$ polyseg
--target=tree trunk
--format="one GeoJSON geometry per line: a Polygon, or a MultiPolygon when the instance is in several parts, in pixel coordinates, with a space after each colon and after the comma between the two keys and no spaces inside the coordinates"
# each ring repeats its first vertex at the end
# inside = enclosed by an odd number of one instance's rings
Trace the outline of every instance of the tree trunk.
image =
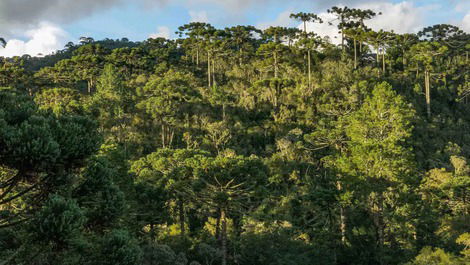
{"type": "Polygon", "coordinates": [[[428,70],[426,70],[425,73],[425,87],[426,105],[427,115],[430,120],[431,117],[431,103],[430,86],[430,75],[428,70]]]}
{"type": "Polygon", "coordinates": [[[274,52],[274,77],[277,78],[278,78],[278,67],[277,56],[277,52],[274,52]]]}
{"type": "Polygon", "coordinates": [[[386,70],[385,57],[385,49],[383,49],[382,52],[382,69],[384,75],[386,70]]]}
{"type": "Polygon", "coordinates": [[[356,38],[353,39],[354,45],[354,69],[357,69],[357,53],[356,42],[356,38]]]}
{"type": "Polygon", "coordinates": [[[161,126],[161,132],[162,148],[166,148],[166,139],[165,134],[166,134],[165,130],[166,132],[165,126],[163,123],[161,126]]]}
{"type": "Polygon", "coordinates": [[[344,44],[344,32],[343,28],[339,29],[341,30],[341,41],[342,51],[343,53],[345,49],[344,44]]]}
{"type": "Polygon", "coordinates": [[[407,63],[405,56],[405,51],[406,50],[402,49],[402,58],[403,70],[406,71],[406,67],[407,63]]]}
{"type": "Polygon", "coordinates": [[[225,121],[226,121],[226,105],[224,102],[222,105],[222,120],[225,121]]]}
{"type": "Polygon", "coordinates": [[[222,261],[222,265],[227,265],[227,259],[228,255],[227,250],[227,226],[225,209],[222,208],[221,211],[221,241],[222,261]]]}
{"type": "Polygon", "coordinates": [[[212,60],[212,83],[213,85],[217,85],[215,75],[215,60],[212,60]]]}
{"type": "Polygon", "coordinates": [[[210,89],[211,85],[211,71],[210,58],[210,54],[208,51],[207,58],[208,58],[207,62],[207,66],[208,70],[207,68],[208,74],[207,72],[208,78],[208,86],[210,89]]]}
{"type": "Polygon", "coordinates": [[[215,231],[215,237],[216,241],[220,244],[221,239],[220,232],[221,213],[220,207],[218,210],[217,208],[217,215],[215,231]]]}
{"type": "Polygon", "coordinates": [[[182,198],[180,198],[179,201],[179,219],[181,230],[181,235],[183,239],[185,236],[185,218],[184,207],[184,203],[182,198]]]}
{"type": "Polygon", "coordinates": [[[153,220],[150,224],[150,239],[151,243],[154,243],[155,241],[155,233],[154,229],[155,223],[154,225],[153,220]]]}
{"type": "MultiPolygon", "coordinates": [[[[346,242],[346,216],[344,207],[341,204],[340,206],[340,226],[341,238],[341,242],[344,246],[346,242]]],[[[341,181],[337,181],[336,185],[337,187],[337,189],[340,193],[342,190],[342,185],[341,181]]]]}
{"type": "Polygon", "coordinates": [[[379,67],[379,62],[380,64],[379,57],[379,45],[377,45],[376,48],[376,63],[378,69],[379,67]]]}
{"type": "Polygon", "coordinates": [[[373,218],[377,231],[377,237],[378,241],[377,243],[379,250],[379,264],[383,264],[383,253],[382,253],[385,240],[384,233],[385,224],[383,218],[383,195],[380,191],[377,195],[376,193],[377,198],[374,198],[373,201],[374,206],[373,207],[373,218]]]}
{"type": "Polygon", "coordinates": [[[309,48],[307,53],[308,61],[308,85],[310,91],[311,88],[311,52],[309,48]]]}
{"type": "Polygon", "coordinates": [[[91,88],[92,84],[91,86],[91,80],[88,80],[87,85],[88,94],[92,95],[91,94],[91,88]]]}

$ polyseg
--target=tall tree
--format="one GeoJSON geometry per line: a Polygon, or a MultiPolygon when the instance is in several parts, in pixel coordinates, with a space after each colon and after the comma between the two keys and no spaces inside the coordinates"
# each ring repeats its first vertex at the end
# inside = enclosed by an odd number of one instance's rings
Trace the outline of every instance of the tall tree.
{"type": "MultiPolygon", "coordinates": [[[[308,22],[313,23],[323,23],[323,20],[317,15],[313,13],[307,13],[299,12],[301,13],[292,14],[291,13],[290,18],[292,18],[302,22],[303,23],[304,33],[303,37],[306,43],[309,39],[309,35],[307,32],[307,24],[308,22]]],[[[311,77],[311,48],[307,46],[307,57],[308,79],[308,86],[310,90],[311,88],[311,82],[312,84],[311,77]]]]}
{"type": "Polygon", "coordinates": [[[228,264],[228,255],[227,220],[231,214],[237,213],[245,213],[243,209],[247,209],[259,200],[262,193],[263,186],[266,182],[266,169],[261,160],[255,157],[248,157],[236,156],[233,154],[227,153],[220,155],[206,164],[202,164],[202,168],[197,171],[204,185],[201,191],[201,199],[211,208],[217,212],[217,225],[220,225],[220,244],[222,255],[222,260],[221,264],[225,265],[228,264]]]}
{"type": "Polygon", "coordinates": [[[347,26],[350,21],[352,14],[352,9],[346,6],[342,7],[334,6],[333,7],[327,10],[327,12],[334,15],[335,17],[336,18],[332,21],[328,21],[331,26],[335,20],[338,24],[339,33],[341,34],[341,44],[342,50],[344,53],[345,47],[344,41],[345,39],[345,34],[344,30],[347,26]]]}
{"type": "Polygon", "coordinates": [[[360,109],[349,117],[346,133],[350,140],[348,144],[349,152],[343,159],[343,170],[363,181],[367,196],[369,211],[376,229],[376,235],[380,264],[384,264],[384,245],[388,237],[386,234],[391,221],[386,219],[387,211],[396,211],[396,202],[390,200],[389,193],[399,192],[400,186],[410,181],[409,179],[412,175],[413,165],[413,156],[406,144],[411,135],[414,111],[386,82],[375,86],[371,96],[366,99],[360,109]]]}
{"type": "Polygon", "coordinates": [[[412,60],[416,65],[417,76],[421,68],[423,73],[424,79],[424,83],[426,102],[426,110],[428,118],[431,118],[431,79],[433,71],[435,73],[439,71],[438,66],[438,62],[440,58],[443,54],[447,52],[448,48],[442,45],[437,42],[421,42],[411,47],[412,60]]]}

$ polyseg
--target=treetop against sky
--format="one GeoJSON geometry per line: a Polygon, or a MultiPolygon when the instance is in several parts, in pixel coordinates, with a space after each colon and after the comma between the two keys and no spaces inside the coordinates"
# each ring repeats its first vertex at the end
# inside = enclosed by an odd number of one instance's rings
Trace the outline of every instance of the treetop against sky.
{"type": "MultiPolygon", "coordinates": [[[[444,23],[456,25],[468,32],[470,28],[470,0],[413,0],[409,1],[395,0],[321,0],[317,1],[303,0],[290,1],[270,0],[113,0],[0,0],[0,35],[8,41],[6,48],[0,50],[0,56],[4,56],[48,54],[64,47],[67,42],[76,41],[82,36],[92,37],[96,39],[125,37],[134,40],[144,40],[150,37],[174,38],[177,27],[190,22],[207,22],[219,27],[243,24],[253,25],[262,29],[272,26],[298,26],[295,21],[289,18],[289,14],[302,11],[318,13],[326,22],[333,18],[325,11],[333,5],[345,5],[356,8],[369,9],[383,13],[367,23],[374,29],[393,30],[398,33],[417,32],[425,26],[444,23]]],[[[316,32],[323,36],[328,35],[334,41],[337,34],[337,28],[324,24],[309,25],[308,29],[316,32]]]]}

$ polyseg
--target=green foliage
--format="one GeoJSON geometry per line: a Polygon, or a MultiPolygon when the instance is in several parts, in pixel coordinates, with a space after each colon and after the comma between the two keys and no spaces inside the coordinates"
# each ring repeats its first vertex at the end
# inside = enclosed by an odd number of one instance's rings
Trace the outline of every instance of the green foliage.
{"type": "Polygon", "coordinates": [[[330,26],[336,23],[341,37],[341,46],[308,31],[307,23],[323,23],[316,14],[301,12],[290,16],[303,24],[304,28],[269,27],[262,31],[252,26],[240,26],[218,29],[207,23],[194,22],[180,27],[178,40],[156,38],[140,42],[82,37],[79,44],[69,43],[55,54],[39,58],[28,56],[0,59],[0,87],[0,116],[0,265],[25,264],[41,265],[58,264],[181,264],[201,265],[296,264],[467,264],[469,253],[470,136],[468,64],[469,35],[455,26],[443,24],[425,28],[417,34],[401,34],[368,28],[366,21],[380,15],[371,10],[343,6],[330,8],[330,26]]]}
{"type": "Polygon", "coordinates": [[[52,89],[47,89],[36,95],[34,99],[40,109],[51,110],[54,114],[58,115],[69,114],[73,113],[76,114],[83,114],[83,107],[80,102],[80,95],[77,91],[67,88],[54,88],[52,89]]]}
{"type": "Polygon", "coordinates": [[[101,157],[97,157],[90,160],[87,167],[83,173],[84,182],[79,185],[73,195],[78,198],[78,202],[83,209],[84,207],[87,218],[87,226],[99,229],[103,227],[108,227],[116,223],[123,213],[125,208],[124,195],[120,190],[118,186],[114,184],[113,179],[116,178],[116,171],[111,168],[109,162],[105,159],[101,157]]]}
{"type": "Polygon", "coordinates": [[[39,240],[45,243],[53,243],[55,248],[66,248],[75,237],[80,236],[80,230],[82,229],[86,219],[81,209],[80,209],[75,201],[66,199],[56,195],[52,195],[35,217],[34,227],[36,236],[36,240],[39,240]]]}
{"type": "Polygon", "coordinates": [[[129,235],[129,233],[123,230],[113,230],[104,236],[104,237],[100,243],[99,255],[96,259],[93,264],[108,265],[136,265],[141,264],[142,252],[136,241],[129,235]]]}
{"type": "Polygon", "coordinates": [[[176,254],[169,246],[165,245],[148,245],[143,248],[144,254],[144,258],[143,264],[146,265],[186,265],[188,262],[184,254],[182,253],[176,254]]]}
{"type": "Polygon", "coordinates": [[[413,261],[408,264],[413,265],[444,265],[459,264],[456,258],[454,257],[450,254],[439,248],[434,250],[430,247],[424,247],[420,252],[418,256],[413,261]]]}

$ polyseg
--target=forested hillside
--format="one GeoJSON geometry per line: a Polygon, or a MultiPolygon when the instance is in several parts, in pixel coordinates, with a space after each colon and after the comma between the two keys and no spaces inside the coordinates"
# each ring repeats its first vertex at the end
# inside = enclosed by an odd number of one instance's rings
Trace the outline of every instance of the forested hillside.
{"type": "MultiPolygon", "coordinates": [[[[97,41],[84,37],[79,44],[69,43],[64,50],[41,58],[26,56],[0,59],[0,145],[0,265],[214,265],[409,264],[470,264],[470,100],[469,65],[470,36],[455,26],[442,24],[425,28],[416,34],[400,34],[367,28],[367,20],[379,15],[370,10],[333,7],[328,12],[336,16],[341,39],[333,41],[301,28],[270,27],[262,31],[249,25],[219,29],[205,23],[194,22],[180,27],[176,40],[157,38],[135,43],[126,39],[97,41]]],[[[298,23],[330,23],[309,12],[290,15],[298,23]]]]}

